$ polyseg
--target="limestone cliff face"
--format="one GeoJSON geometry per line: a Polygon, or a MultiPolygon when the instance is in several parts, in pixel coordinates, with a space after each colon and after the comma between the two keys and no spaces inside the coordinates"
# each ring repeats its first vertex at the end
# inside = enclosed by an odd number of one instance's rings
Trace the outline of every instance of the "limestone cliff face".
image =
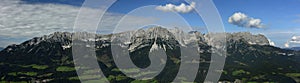
{"type": "Polygon", "coordinates": [[[252,44],[263,45],[270,45],[269,42],[269,40],[265,36],[260,34],[256,35],[253,35],[249,32],[237,32],[239,33],[234,33],[230,34],[228,33],[226,37],[227,37],[227,40],[228,42],[233,41],[242,40],[247,41],[248,44],[252,44]]]}

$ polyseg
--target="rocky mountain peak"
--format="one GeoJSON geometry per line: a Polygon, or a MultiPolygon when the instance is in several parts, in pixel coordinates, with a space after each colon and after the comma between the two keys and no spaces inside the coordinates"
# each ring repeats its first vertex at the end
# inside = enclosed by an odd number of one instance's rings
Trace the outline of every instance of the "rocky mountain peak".
{"type": "Polygon", "coordinates": [[[145,37],[147,37],[144,39],[153,39],[157,38],[168,39],[166,40],[170,39],[175,38],[171,32],[165,28],[159,27],[152,27],[154,28],[150,28],[146,30],[140,31],[141,30],[136,31],[133,35],[133,38],[137,36],[135,36],[136,33],[138,37],[139,35],[137,34],[141,34],[145,37]]]}
{"type": "Polygon", "coordinates": [[[228,42],[242,40],[246,41],[248,44],[252,44],[263,45],[270,45],[269,42],[268,38],[263,35],[260,34],[254,35],[249,32],[236,32],[238,33],[227,34],[227,35],[226,37],[228,42]]]}
{"type": "Polygon", "coordinates": [[[131,37],[131,41],[130,39],[131,45],[129,46],[129,50],[132,51],[137,50],[135,49],[143,48],[149,46],[155,45],[160,46],[165,46],[163,47],[170,46],[168,47],[172,48],[176,45],[174,44],[178,44],[173,33],[171,33],[168,29],[160,27],[152,27],[154,28],[149,28],[145,30],[141,29],[134,32],[133,33],[131,37]]]}

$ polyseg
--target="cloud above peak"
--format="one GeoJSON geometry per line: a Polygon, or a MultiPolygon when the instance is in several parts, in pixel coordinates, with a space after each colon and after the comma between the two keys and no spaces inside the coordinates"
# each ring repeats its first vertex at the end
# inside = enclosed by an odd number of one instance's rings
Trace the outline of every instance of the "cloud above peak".
{"type": "Polygon", "coordinates": [[[181,5],[167,4],[163,6],[157,6],[156,9],[159,10],[166,12],[175,12],[184,13],[188,13],[193,11],[196,5],[196,4],[197,3],[193,2],[189,5],[187,5],[183,3],[179,4],[181,5]]]}
{"type": "Polygon", "coordinates": [[[300,36],[293,36],[292,38],[285,43],[285,47],[290,47],[292,45],[296,45],[294,44],[299,45],[300,43],[300,36]]]}
{"type": "Polygon", "coordinates": [[[236,25],[240,27],[251,28],[263,28],[263,23],[262,25],[261,19],[257,19],[257,18],[250,17],[247,15],[243,13],[239,12],[238,12],[236,13],[235,13],[231,16],[229,17],[228,22],[231,24],[236,25]]]}
{"type": "Polygon", "coordinates": [[[274,42],[269,39],[268,38],[269,44],[269,45],[273,46],[277,46],[275,44],[275,42],[274,42]]]}

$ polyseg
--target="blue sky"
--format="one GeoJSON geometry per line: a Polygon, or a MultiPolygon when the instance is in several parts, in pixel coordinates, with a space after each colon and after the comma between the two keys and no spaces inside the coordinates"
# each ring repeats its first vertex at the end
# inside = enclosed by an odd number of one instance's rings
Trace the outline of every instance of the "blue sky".
{"type": "MultiPolygon", "coordinates": [[[[213,0],[222,18],[225,28],[226,32],[250,32],[256,34],[263,34],[267,36],[270,40],[274,41],[276,46],[280,47],[284,47],[284,44],[291,39],[293,35],[300,35],[300,6],[300,0],[213,0]],[[257,28],[241,27],[228,22],[229,17],[238,12],[240,12],[252,18],[260,19],[264,27],[262,28],[257,28]]],[[[62,15],[68,19],[61,21],[64,22],[66,21],[70,23],[58,23],[47,21],[51,23],[51,27],[46,27],[39,29],[42,25],[34,25],[34,21],[30,22],[30,24],[28,30],[34,31],[36,32],[26,32],[26,34],[20,30],[19,36],[12,36],[9,32],[9,28],[5,28],[1,33],[5,32],[5,34],[0,34],[0,46],[6,46],[7,44],[18,43],[39,35],[31,35],[37,33],[41,35],[47,33],[51,33],[54,31],[70,31],[70,28],[59,28],[62,27],[72,27],[72,23],[75,19],[79,9],[84,0],[21,0],[4,0],[4,4],[0,4],[0,7],[11,6],[11,11],[18,9],[25,15],[29,14],[25,12],[35,12],[33,13],[28,13],[34,15],[38,17],[38,13],[43,12],[50,17],[56,15],[62,15]],[[50,10],[49,12],[40,10],[37,9],[48,9],[55,8],[56,5],[57,9],[52,9],[55,10],[65,8],[65,10],[59,11],[62,13],[54,13],[50,10]],[[17,4],[12,1],[21,2],[21,4],[17,4]],[[24,6],[23,9],[18,6],[19,5],[24,6]],[[32,8],[34,10],[29,11],[28,8],[32,8]],[[42,29],[48,29],[44,31],[38,31],[42,29]],[[4,5],[6,4],[12,4],[10,5],[4,5]],[[11,5],[16,5],[12,7],[11,5]],[[52,26],[53,25],[58,25],[56,26],[52,26]]],[[[181,0],[119,0],[111,6],[108,10],[107,19],[112,19],[109,17],[121,17],[119,18],[112,18],[116,21],[126,14],[137,8],[150,5],[159,5],[163,6],[167,4],[179,5],[182,3],[189,5],[181,0]]],[[[200,17],[194,12],[193,11],[186,13],[178,13],[193,27],[200,27],[204,28],[205,26],[200,17]]],[[[7,19],[13,19],[6,16],[19,13],[20,12],[7,12],[7,10],[0,10],[0,11],[4,11],[2,18],[7,19]]],[[[13,25],[13,23],[19,24],[20,20],[12,23],[12,25],[6,25],[6,22],[0,23],[4,26],[10,26],[14,27],[18,25],[13,25]]],[[[13,17],[18,17],[23,18],[25,16],[10,16],[13,17]]],[[[175,19],[167,19],[163,21],[171,21],[175,19]]],[[[24,26],[26,22],[23,23],[17,26],[24,26]]],[[[37,18],[35,19],[41,20],[41,18],[37,18]]],[[[293,44],[295,45],[290,46],[297,46],[297,44],[293,44]]],[[[137,19],[139,17],[132,17],[137,19]]],[[[147,21],[143,23],[148,23],[147,21]]],[[[43,24],[44,26],[48,24],[43,24]]],[[[16,27],[17,29],[21,27],[16,27]]],[[[52,19],[55,21],[56,19],[52,19]]]]}
{"type": "MultiPolygon", "coordinates": [[[[286,42],[294,35],[300,35],[300,20],[300,9],[299,4],[300,6],[300,0],[213,0],[222,18],[225,28],[226,32],[242,32],[240,31],[246,32],[244,31],[250,32],[256,34],[264,34],[270,39],[275,42],[276,46],[283,47],[286,42]],[[239,27],[235,25],[228,23],[228,18],[236,12],[241,12],[251,17],[261,19],[263,23],[266,27],[257,29],[258,28],[251,28],[239,27]]],[[[145,1],[139,0],[120,0],[109,9],[110,12],[120,13],[125,14],[138,7],[146,5],[162,5],[166,4],[171,3],[175,5],[179,5],[185,1],[175,0],[143,0],[145,1]]],[[[201,27],[205,26],[203,22],[197,18],[201,18],[195,13],[194,12],[190,13],[180,14],[192,25],[190,26],[201,27]]]]}
{"type": "Polygon", "coordinates": [[[297,11],[300,9],[299,4],[300,6],[300,0],[225,0],[216,0],[214,1],[223,19],[226,29],[227,32],[248,31],[254,33],[260,33],[265,35],[270,39],[275,42],[276,46],[278,46],[283,47],[284,43],[290,39],[293,35],[300,35],[300,22],[296,20],[300,19],[299,14],[300,16],[300,11],[297,11]],[[262,20],[262,22],[267,26],[263,29],[252,29],[240,27],[230,24],[227,21],[228,17],[234,13],[235,12],[242,12],[252,17],[258,18],[262,20]]]}

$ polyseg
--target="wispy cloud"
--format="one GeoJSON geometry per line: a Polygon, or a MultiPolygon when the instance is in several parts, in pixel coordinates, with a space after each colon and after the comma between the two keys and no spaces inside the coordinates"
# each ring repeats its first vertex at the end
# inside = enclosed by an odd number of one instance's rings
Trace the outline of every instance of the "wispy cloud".
{"type": "Polygon", "coordinates": [[[193,2],[189,5],[187,5],[183,3],[179,4],[181,5],[168,4],[161,6],[157,6],[156,9],[159,10],[167,12],[175,12],[184,13],[188,13],[193,11],[196,4],[197,3],[193,2]]]}
{"type": "Polygon", "coordinates": [[[243,13],[239,12],[238,12],[236,13],[235,13],[231,16],[229,17],[228,22],[234,25],[236,25],[240,27],[253,28],[263,28],[263,23],[262,25],[261,19],[257,19],[257,18],[250,17],[247,15],[243,13]]]}
{"type": "MultiPolygon", "coordinates": [[[[30,4],[24,3],[23,4],[21,0],[2,0],[0,4],[0,30],[0,37],[19,38],[30,38],[38,36],[40,36],[52,33],[58,31],[73,31],[73,26],[77,15],[79,11],[80,7],[76,6],[60,4],[30,4]]],[[[121,14],[112,13],[108,12],[103,19],[104,20],[101,26],[103,26],[102,31],[112,31],[113,27],[115,26],[119,19],[121,19],[123,15],[121,14]]],[[[145,24],[154,21],[153,19],[149,18],[145,18],[134,16],[128,16],[130,17],[132,21],[131,22],[127,24],[141,23],[145,24]]],[[[0,40],[1,45],[0,46],[4,46],[7,44],[11,44],[9,43],[4,43],[7,42],[12,42],[9,40],[0,40]]],[[[91,12],[96,10],[97,9],[89,8],[85,8],[85,10],[91,11],[91,12]]],[[[92,27],[88,26],[83,27],[88,30],[92,27]]],[[[87,17],[93,17],[92,14],[87,17]]],[[[89,18],[85,18],[85,20],[89,20],[89,18]]]]}

